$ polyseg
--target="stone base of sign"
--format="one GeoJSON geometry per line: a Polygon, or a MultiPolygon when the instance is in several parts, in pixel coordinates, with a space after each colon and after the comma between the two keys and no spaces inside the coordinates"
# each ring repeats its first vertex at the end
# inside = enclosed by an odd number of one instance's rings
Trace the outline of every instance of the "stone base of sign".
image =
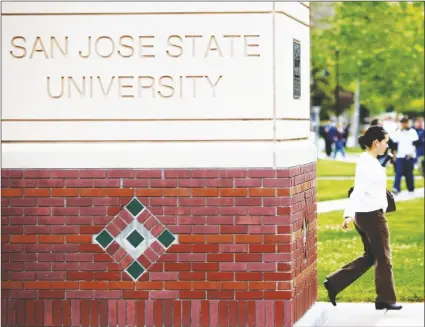
{"type": "Polygon", "coordinates": [[[315,176],[315,162],[285,169],[222,169],[2,169],[2,326],[236,326],[293,326],[317,300],[317,234],[315,176]],[[118,239],[124,230],[125,234],[114,244],[110,238],[118,239]],[[104,229],[111,233],[99,236],[104,229]]]}
{"type": "Polygon", "coordinates": [[[66,300],[54,298],[53,291],[44,291],[53,295],[48,299],[2,299],[2,326],[118,326],[156,326],[175,327],[198,326],[214,327],[223,326],[264,326],[276,327],[290,326],[324,326],[325,320],[325,311],[315,305],[296,324],[291,325],[291,300],[228,300],[224,299],[210,300],[166,300],[158,299],[150,300],[141,292],[132,291],[135,295],[131,296],[138,299],[125,300],[116,298],[95,300],[91,299],[76,299],[66,300]],[[136,293],[142,293],[139,297],[136,293]]]}

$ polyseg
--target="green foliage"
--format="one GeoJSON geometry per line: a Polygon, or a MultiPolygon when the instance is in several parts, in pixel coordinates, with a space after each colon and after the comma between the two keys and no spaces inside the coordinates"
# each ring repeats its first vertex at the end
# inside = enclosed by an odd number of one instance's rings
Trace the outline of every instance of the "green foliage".
{"type": "MultiPolygon", "coordinates": [[[[375,113],[382,111],[393,105],[397,111],[407,111],[411,110],[422,111],[424,107],[424,2],[418,2],[409,3],[403,2],[337,2],[326,6],[333,6],[335,14],[313,22],[311,34],[312,58],[312,72],[323,71],[326,67],[330,73],[330,81],[327,85],[327,92],[332,94],[335,87],[335,69],[336,62],[335,49],[339,49],[340,84],[354,92],[354,80],[360,79],[361,102],[375,113]]],[[[315,10],[322,10],[323,3],[311,2],[311,8],[313,15],[315,10]]],[[[312,74],[313,86],[319,83],[315,79],[317,74],[312,74]]],[[[322,109],[328,110],[333,108],[326,102],[322,109]]]]}
{"type": "Polygon", "coordinates": [[[362,153],[364,150],[359,147],[353,147],[349,148],[345,148],[346,153],[350,153],[357,154],[362,153]]]}
{"type": "Polygon", "coordinates": [[[333,108],[335,104],[335,99],[332,90],[335,86],[331,84],[331,80],[326,76],[324,74],[324,70],[319,70],[313,67],[312,72],[312,78],[311,93],[312,105],[323,106],[327,108],[333,108]]]}

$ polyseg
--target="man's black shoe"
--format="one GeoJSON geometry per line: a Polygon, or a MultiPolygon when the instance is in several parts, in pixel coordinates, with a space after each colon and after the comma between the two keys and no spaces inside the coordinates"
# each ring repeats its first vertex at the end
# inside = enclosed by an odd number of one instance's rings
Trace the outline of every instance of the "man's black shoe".
{"type": "Polygon", "coordinates": [[[400,310],[402,309],[402,305],[396,304],[392,304],[381,302],[375,302],[375,306],[376,310],[385,310],[383,309],[390,310],[400,310]]]}
{"type": "Polygon", "coordinates": [[[324,285],[328,292],[328,296],[330,301],[333,305],[334,306],[336,306],[336,293],[331,286],[329,282],[329,280],[325,280],[324,285]]]}

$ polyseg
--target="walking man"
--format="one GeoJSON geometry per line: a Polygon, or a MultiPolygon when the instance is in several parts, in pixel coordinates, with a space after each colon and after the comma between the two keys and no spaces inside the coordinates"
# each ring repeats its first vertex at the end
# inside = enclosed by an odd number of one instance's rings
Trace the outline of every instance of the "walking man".
{"type": "Polygon", "coordinates": [[[414,164],[416,156],[416,149],[414,144],[419,140],[418,135],[415,129],[409,127],[409,121],[407,117],[403,117],[400,121],[401,125],[401,129],[397,130],[394,134],[393,140],[398,144],[396,154],[396,170],[395,179],[393,187],[393,193],[396,194],[401,191],[401,179],[403,175],[406,181],[406,185],[409,192],[414,192],[414,178],[413,176],[414,164]]]}

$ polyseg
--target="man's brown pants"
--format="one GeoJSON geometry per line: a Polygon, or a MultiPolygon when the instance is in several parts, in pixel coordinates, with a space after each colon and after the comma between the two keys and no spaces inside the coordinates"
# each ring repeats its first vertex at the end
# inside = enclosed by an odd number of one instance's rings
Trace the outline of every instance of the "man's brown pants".
{"type": "Polygon", "coordinates": [[[392,268],[389,231],[387,222],[381,209],[378,211],[363,213],[356,213],[354,221],[355,227],[361,237],[364,247],[364,254],[327,277],[330,285],[336,293],[339,293],[365,273],[375,263],[375,286],[377,295],[376,302],[383,302],[391,304],[396,303],[395,289],[392,268]]]}

